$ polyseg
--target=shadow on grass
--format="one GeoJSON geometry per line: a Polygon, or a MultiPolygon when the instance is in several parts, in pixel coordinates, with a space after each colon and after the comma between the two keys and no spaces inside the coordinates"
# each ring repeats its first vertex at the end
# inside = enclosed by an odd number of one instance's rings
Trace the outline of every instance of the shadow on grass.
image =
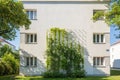
{"type": "Polygon", "coordinates": [[[111,70],[111,74],[112,76],[116,76],[119,75],[120,77],[120,70],[111,70]]]}
{"type": "Polygon", "coordinates": [[[13,74],[12,76],[10,75],[8,76],[0,76],[0,80],[15,80],[15,76],[13,74]]]}

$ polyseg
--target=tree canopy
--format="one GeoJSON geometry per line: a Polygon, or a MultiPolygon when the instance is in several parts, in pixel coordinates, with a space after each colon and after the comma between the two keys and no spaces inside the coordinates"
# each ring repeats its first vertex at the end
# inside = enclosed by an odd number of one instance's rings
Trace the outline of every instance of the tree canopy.
{"type": "Polygon", "coordinates": [[[28,29],[30,24],[31,24],[30,20],[29,20],[27,15],[24,9],[22,2],[15,0],[0,0],[0,37],[2,37],[9,40],[13,40],[14,39],[16,35],[16,31],[20,29],[19,28],[24,26],[26,30],[27,29],[28,29]]]}
{"type": "Polygon", "coordinates": [[[106,17],[104,19],[106,23],[110,26],[110,25],[114,25],[118,27],[119,30],[120,28],[120,0],[112,0],[109,5],[108,8],[110,8],[106,11],[102,12],[98,12],[93,16],[93,20],[96,21],[97,21],[97,19],[101,17],[106,17]]]}

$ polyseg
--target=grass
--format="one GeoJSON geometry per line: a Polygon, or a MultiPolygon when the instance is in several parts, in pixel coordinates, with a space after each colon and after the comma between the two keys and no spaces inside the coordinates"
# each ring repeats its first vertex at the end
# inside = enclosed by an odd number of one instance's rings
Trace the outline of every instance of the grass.
{"type": "Polygon", "coordinates": [[[93,77],[79,78],[43,78],[40,76],[36,77],[26,77],[22,78],[20,77],[16,77],[16,80],[119,80],[120,78],[120,76],[116,76],[104,77],[93,77]]]}
{"type": "Polygon", "coordinates": [[[100,77],[94,76],[96,77],[90,76],[92,77],[88,76],[90,77],[80,78],[44,78],[41,76],[30,77],[16,76],[11,75],[13,76],[0,76],[0,80],[120,80],[120,71],[115,70],[111,70],[111,76],[105,77],[100,77]]]}
{"type": "Polygon", "coordinates": [[[120,71],[116,70],[111,70],[111,75],[120,75],[120,71]]]}

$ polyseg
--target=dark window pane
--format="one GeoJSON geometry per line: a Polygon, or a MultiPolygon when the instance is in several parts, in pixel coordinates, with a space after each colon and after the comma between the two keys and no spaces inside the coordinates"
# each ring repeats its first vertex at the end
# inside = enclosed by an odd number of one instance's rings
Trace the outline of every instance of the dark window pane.
{"type": "Polygon", "coordinates": [[[33,19],[33,11],[30,11],[30,19],[33,19]]]}
{"type": "Polygon", "coordinates": [[[37,65],[37,58],[35,56],[34,60],[35,58],[34,63],[36,67],[37,65]]]}
{"type": "Polygon", "coordinates": [[[102,33],[101,38],[101,42],[103,42],[104,37],[102,33]]]}
{"type": "Polygon", "coordinates": [[[95,38],[95,34],[93,34],[93,40],[94,44],[96,40],[95,38]]]}
{"type": "Polygon", "coordinates": [[[26,34],[26,39],[27,39],[26,41],[28,44],[29,40],[29,34],[26,34]]]}
{"type": "Polygon", "coordinates": [[[97,57],[97,65],[100,65],[100,59],[101,58],[97,57]]]}
{"type": "Polygon", "coordinates": [[[29,66],[29,57],[26,57],[26,66],[29,66]]]}
{"type": "Polygon", "coordinates": [[[96,58],[94,56],[93,61],[93,65],[96,65],[96,58]]]}
{"type": "Polygon", "coordinates": [[[99,34],[97,34],[97,42],[99,42],[99,34]]]}
{"type": "Polygon", "coordinates": [[[33,34],[31,34],[31,42],[33,42],[33,34]]]}
{"type": "Polygon", "coordinates": [[[101,64],[102,66],[104,62],[104,58],[102,57],[101,57],[101,64]]]}
{"type": "Polygon", "coordinates": [[[33,57],[30,58],[31,64],[33,67],[33,57]]]}

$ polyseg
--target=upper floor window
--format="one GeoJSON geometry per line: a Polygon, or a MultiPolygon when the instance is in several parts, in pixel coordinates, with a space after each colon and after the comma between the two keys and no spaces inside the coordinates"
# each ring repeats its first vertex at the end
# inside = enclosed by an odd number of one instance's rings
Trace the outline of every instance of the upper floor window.
{"type": "Polygon", "coordinates": [[[37,43],[37,34],[26,34],[26,43],[37,43]]]}
{"type": "Polygon", "coordinates": [[[104,57],[93,57],[93,66],[104,66],[105,64],[105,62],[104,59],[105,61],[104,57]]]}
{"type": "Polygon", "coordinates": [[[28,17],[30,20],[34,20],[37,19],[37,11],[35,10],[26,10],[28,17]]]}
{"type": "Polygon", "coordinates": [[[26,66],[37,66],[37,58],[35,57],[26,57],[26,66]]]}
{"type": "Polygon", "coordinates": [[[105,43],[105,38],[104,34],[93,34],[93,42],[96,43],[105,43]]]}
{"type": "Polygon", "coordinates": [[[93,17],[95,14],[98,18],[98,14],[100,16],[102,16],[97,19],[98,20],[104,20],[103,12],[104,14],[105,10],[93,10],[93,17]],[[97,14],[96,15],[96,13],[97,13],[97,14]]]}

